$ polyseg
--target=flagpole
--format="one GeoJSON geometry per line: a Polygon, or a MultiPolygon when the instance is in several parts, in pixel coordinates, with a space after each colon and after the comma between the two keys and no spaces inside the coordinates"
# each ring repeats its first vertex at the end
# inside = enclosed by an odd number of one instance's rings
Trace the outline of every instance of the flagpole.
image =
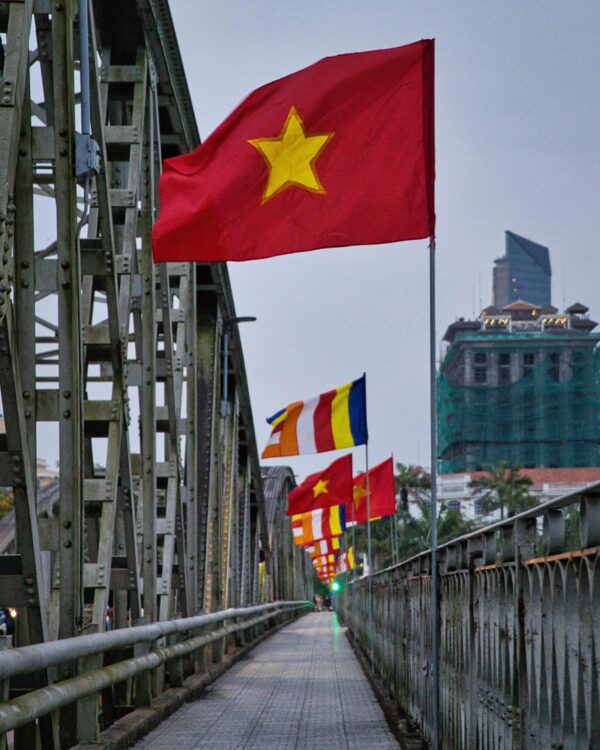
{"type": "Polygon", "coordinates": [[[395,481],[393,471],[393,454],[389,454],[392,461],[392,468],[394,499],[394,514],[389,517],[391,548],[391,564],[394,565],[398,562],[397,528],[396,515],[395,481]]]}
{"type": "Polygon", "coordinates": [[[436,355],[435,254],[436,247],[435,238],[431,236],[429,245],[430,253],[430,432],[431,454],[431,573],[430,577],[431,593],[431,645],[432,679],[432,750],[438,750],[439,746],[438,716],[439,710],[439,656],[438,633],[439,626],[438,579],[437,550],[438,543],[437,534],[437,406],[436,355]]]}
{"type": "Polygon", "coordinates": [[[368,571],[367,594],[368,599],[367,603],[368,617],[368,637],[367,639],[372,672],[374,671],[373,658],[372,638],[373,626],[372,587],[372,561],[371,538],[371,512],[370,493],[368,441],[365,442],[366,486],[367,522],[367,557],[368,571]]]}

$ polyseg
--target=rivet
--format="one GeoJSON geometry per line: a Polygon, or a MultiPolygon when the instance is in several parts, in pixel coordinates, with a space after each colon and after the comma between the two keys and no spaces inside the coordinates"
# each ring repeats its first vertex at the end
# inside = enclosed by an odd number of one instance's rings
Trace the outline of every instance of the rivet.
{"type": "Polygon", "coordinates": [[[66,418],[70,418],[71,414],[70,410],[64,410],[63,413],[63,417],[66,418]]]}

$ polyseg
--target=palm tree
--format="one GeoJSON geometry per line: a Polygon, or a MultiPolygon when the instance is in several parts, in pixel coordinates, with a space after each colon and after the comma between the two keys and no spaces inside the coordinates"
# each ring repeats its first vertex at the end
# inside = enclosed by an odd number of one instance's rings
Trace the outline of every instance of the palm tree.
{"type": "Polygon", "coordinates": [[[520,473],[522,468],[518,464],[510,465],[505,461],[500,461],[496,467],[488,465],[484,467],[487,476],[479,477],[469,482],[469,487],[481,494],[481,502],[484,513],[489,513],[499,508],[501,513],[501,519],[504,520],[506,508],[508,518],[533,506],[537,503],[537,499],[528,492],[529,487],[533,484],[531,478],[520,473]]]}
{"type": "Polygon", "coordinates": [[[408,506],[409,494],[414,494],[418,500],[420,490],[430,490],[431,486],[431,476],[419,466],[413,465],[407,465],[397,462],[396,466],[395,483],[396,491],[400,496],[400,510],[405,513],[408,513],[408,506]]]}

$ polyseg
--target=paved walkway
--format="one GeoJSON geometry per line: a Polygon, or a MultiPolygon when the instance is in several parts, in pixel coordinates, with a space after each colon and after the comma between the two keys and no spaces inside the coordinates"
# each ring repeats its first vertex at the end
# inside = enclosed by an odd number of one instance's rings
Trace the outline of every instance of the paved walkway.
{"type": "Polygon", "coordinates": [[[185,705],[135,746],[135,750],[355,750],[398,750],[399,746],[388,727],[382,712],[334,614],[328,613],[310,613],[265,640],[209,687],[203,698],[185,705]]]}

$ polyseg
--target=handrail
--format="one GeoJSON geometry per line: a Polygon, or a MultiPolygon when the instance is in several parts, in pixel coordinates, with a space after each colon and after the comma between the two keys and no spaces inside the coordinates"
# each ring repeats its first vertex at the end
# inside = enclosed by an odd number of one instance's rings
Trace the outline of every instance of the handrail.
{"type": "MultiPolygon", "coordinates": [[[[300,606],[300,602],[281,601],[272,603],[244,608],[222,610],[217,612],[127,628],[79,636],[7,650],[0,652],[0,680],[45,669],[63,662],[146,642],[150,642],[169,635],[203,627],[232,618],[249,615],[277,608],[296,607],[300,606]]],[[[311,603],[301,603],[307,605],[311,603]]]]}
{"type": "Polygon", "coordinates": [[[594,662],[600,646],[593,624],[600,615],[597,592],[593,582],[598,569],[600,550],[600,481],[439,545],[439,620],[432,622],[430,603],[432,566],[430,549],[342,587],[335,604],[356,644],[398,708],[408,736],[418,728],[423,739],[433,736],[432,677],[434,660],[431,635],[433,627],[437,627],[440,647],[438,666],[441,706],[439,714],[441,750],[476,746],[482,737],[494,738],[492,745],[513,750],[524,747],[540,750],[563,743],[582,748],[596,746],[594,718],[600,705],[592,689],[594,662]],[[583,710],[571,711],[583,695],[592,696],[583,710]],[[369,627],[368,612],[373,611],[373,627],[369,627]]]}
{"type": "MultiPolygon", "coordinates": [[[[559,510],[573,504],[583,496],[596,494],[600,496],[600,481],[586,485],[572,492],[554,499],[549,500],[508,518],[474,530],[459,537],[454,538],[438,546],[436,550],[440,551],[496,531],[513,526],[516,522],[538,517],[543,515],[550,510],[559,510]]],[[[400,566],[406,565],[426,557],[431,557],[431,549],[429,548],[423,551],[392,565],[372,573],[371,576],[378,576],[400,566]]],[[[369,577],[364,576],[356,581],[369,577]]]]}
{"type": "Polygon", "coordinates": [[[229,609],[218,612],[94,634],[86,635],[0,652],[0,681],[65,663],[69,663],[125,646],[131,646],[159,641],[154,649],[109,665],[89,670],[42,688],[33,690],[10,701],[0,704],[0,735],[23,726],[71,703],[87,697],[118,683],[154,669],[171,660],[189,655],[228,636],[261,624],[277,615],[287,614],[295,610],[314,607],[310,601],[278,601],[272,603],[244,608],[229,609]],[[194,635],[180,642],[164,645],[160,642],[163,638],[208,627],[217,623],[232,620],[241,620],[200,635],[194,635]]]}

